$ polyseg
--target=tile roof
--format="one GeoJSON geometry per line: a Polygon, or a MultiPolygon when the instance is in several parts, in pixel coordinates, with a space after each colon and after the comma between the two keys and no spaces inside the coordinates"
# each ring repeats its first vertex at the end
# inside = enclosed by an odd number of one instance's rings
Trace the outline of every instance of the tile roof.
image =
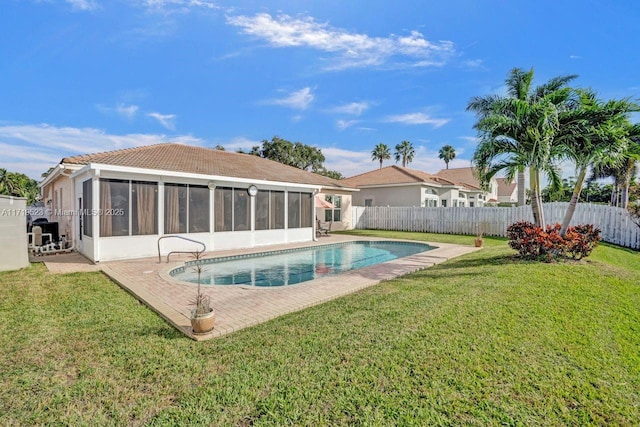
{"type": "Polygon", "coordinates": [[[507,196],[512,196],[517,186],[517,182],[514,180],[511,184],[507,178],[496,178],[498,184],[498,188],[497,192],[498,196],[509,197],[507,196]]]}
{"type": "Polygon", "coordinates": [[[92,163],[129,167],[231,177],[260,180],[315,185],[320,185],[326,187],[349,188],[344,183],[318,174],[306,171],[270,160],[251,155],[218,150],[202,147],[171,143],[158,144],[63,158],[60,163],[84,165],[92,163]]]}
{"type": "Polygon", "coordinates": [[[430,184],[453,185],[451,181],[428,173],[413,169],[394,165],[378,169],[341,180],[342,184],[352,187],[370,186],[396,184],[404,184],[421,183],[430,184]]]}
{"type": "Polygon", "coordinates": [[[477,190],[481,190],[481,186],[479,181],[474,175],[472,166],[465,168],[461,168],[443,169],[439,171],[436,175],[438,176],[454,182],[457,184],[462,185],[470,189],[477,190]]]}

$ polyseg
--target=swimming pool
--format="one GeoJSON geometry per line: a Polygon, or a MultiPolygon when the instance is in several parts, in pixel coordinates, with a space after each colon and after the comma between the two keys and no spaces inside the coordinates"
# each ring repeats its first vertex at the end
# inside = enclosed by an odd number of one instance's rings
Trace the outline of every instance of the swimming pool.
{"type": "MultiPolygon", "coordinates": [[[[201,285],[243,285],[261,287],[271,287],[291,285],[315,279],[365,267],[435,249],[436,247],[421,243],[392,241],[356,241],[297,249],[293,249],[227,257],[200,260],[202,266],[201,285]]],[[[170,275],[176,279],[197,284],[197,274],[192,261],[183,266],[170,271],[170,275]]]]}

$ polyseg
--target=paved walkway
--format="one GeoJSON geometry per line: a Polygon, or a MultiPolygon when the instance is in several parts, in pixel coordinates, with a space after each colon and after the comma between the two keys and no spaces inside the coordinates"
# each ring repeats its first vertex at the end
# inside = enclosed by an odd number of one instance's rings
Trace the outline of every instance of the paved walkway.
{"type": "MultiPolygon", "coordinates": [[[[181,257],[177,256],[167,263],[165,257],[160,264],[157,258],[150,258],[100,263],[99,268],[121,286],[147,305],[186,335],[197,340],[204,340],[223,335],[296,311],[346,295],[387,280],[435,265],[455,257],[475,251],[475,247],[437,243],[438,249],[333,276],[325,277],[295,285],[270,288],[260,288],[239,285],[231,286],[209,286],[205,288],[215,312],[216,325],[212,333],[196,336],[192,333],[189,319],[192,301],[196,291],[196,285],[177,281],[169,275],[169,271],[184,264],[190,257],[185,255],[181,257]]],[[[358,236],[332,235],[320,238],[318,242],[309,242],[230,251],[222,251],[205,254],[206,258],[259,252],[357,240],[385,240],[358,236]]]]}

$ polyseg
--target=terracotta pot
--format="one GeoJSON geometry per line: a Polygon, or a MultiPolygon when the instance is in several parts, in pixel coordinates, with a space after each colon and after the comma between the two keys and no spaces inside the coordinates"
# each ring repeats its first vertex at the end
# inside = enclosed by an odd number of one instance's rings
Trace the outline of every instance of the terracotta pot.
{"type": "Polygon", "coordinates": [[[476,238],[475,241],[475,247],[482,247],[483,245],[483,240],[480,236],[480,238],[476,238]]]}
{"type": "Polygon", "coordinates": [[[192,328],[194,334],[200,334],[207,333],[213,330],[215,321],[215,316],[213,310],[209,311],[211,312],[205,314],[192,316],[191,321],[192,328]]]}

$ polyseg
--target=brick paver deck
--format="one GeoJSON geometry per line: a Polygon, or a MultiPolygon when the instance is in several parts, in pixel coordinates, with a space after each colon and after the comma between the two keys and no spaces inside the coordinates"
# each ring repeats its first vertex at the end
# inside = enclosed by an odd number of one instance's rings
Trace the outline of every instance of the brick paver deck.
{"type": "MultiPolygon", "coordinates": [[[[193,336],[189,318],[191,308],[190,303],[195,294],[196,285],[177,281],[168,275],[170,270],[183,265],[188,256],[176,257],[166,264],[166,258],[159,264],[157,258],[151,258],[100,263],[102,271],[186,335],[197,340],[209,339],[261,323],[279,316],[325,302],[376,284],[383,280],[387,280],[443,262],[451,258],[478,250],[474,247],[437,243],[434,250],[368,267],[293,285],[271,288],[260,288],[240,285],[228,286],[206,286],[216,318],[216,326],[210,334],[193,336]]],[[[204,257],[215,257],[325,244],[353,240],[380,240],[384,239],[337,235],[320,238],[318,242],[307,242],[299,244],[279,245],[241,250],[209,253],[204,257]]]]}

